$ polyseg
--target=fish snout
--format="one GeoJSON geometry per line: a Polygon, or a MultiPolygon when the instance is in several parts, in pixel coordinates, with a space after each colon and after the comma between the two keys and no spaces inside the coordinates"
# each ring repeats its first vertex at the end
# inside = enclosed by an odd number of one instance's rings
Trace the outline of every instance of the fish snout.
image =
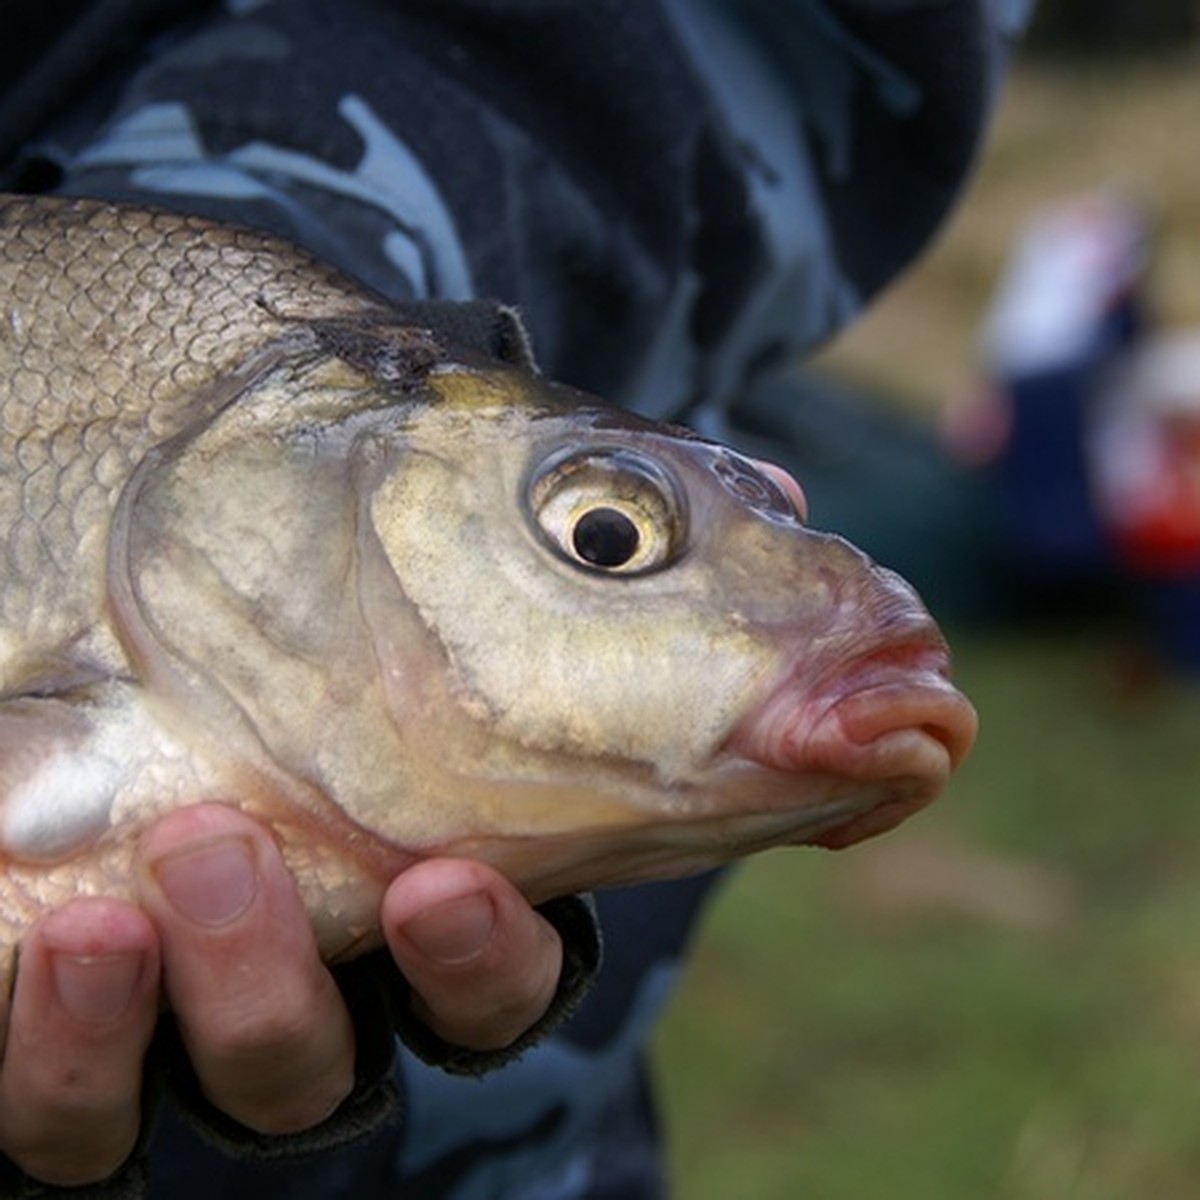
{"type": "MultiPolygon", "coordinates": [[[[818,835],[802,839],[829,847],[841,847],[890,829],[934,799],[969,752],[976,736],[977,718],[973,706],[951,681],[949,649],[932,619],[924,618],[893,639],[876,643],[868,650],[814,676],[811,661],[798,646],[780,682],[734,734],[726,748],[751,763],[797,780],[797,795],[801,780],[824,774],[869,798],[866,805],[818,835]]],[[[786,786],[780,794],[786,804],[786,786]]]]}

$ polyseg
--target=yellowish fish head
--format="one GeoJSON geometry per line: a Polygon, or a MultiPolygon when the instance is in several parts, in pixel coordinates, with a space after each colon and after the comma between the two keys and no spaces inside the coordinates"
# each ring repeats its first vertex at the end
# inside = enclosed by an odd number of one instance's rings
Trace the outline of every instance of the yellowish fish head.
{"type": "MultiPolygon", "coordinates": [[[[399,668],[392,698],[398,724],[427,730],[448,793],[474,796],[475,829],[441,847],[483,854],[522,875],[534,870],[518,847],[538,838],[537,854],[592,860],[576,874],[626,880],[698,869],[777,842],[849,843],[891,826],[935,797],[972,743],[976,717],[950,681],[948,652],[939,631],[912,589],[842,540],[806,527],[801,490],[789,476],[694,435],[602,408],[519,371],[450,366],[430,375],[433,402],[412,410],[370,488],[369,528],[446,669],[447,687],[414,691],[399,668]]],[[[549,877],[575,882],[571,867],[549,877]]]]}

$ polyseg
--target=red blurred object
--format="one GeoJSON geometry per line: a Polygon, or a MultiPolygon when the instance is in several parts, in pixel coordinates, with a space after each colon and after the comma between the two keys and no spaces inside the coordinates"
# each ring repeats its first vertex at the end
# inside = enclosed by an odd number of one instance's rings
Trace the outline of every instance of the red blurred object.
{"type": "Polygon", "coordinates": [[[1101,405],[1090,447],[1097,508],[1114,545],[1119,565],[1135,575],[1200,578],[1200,333],[1161,335],[1146,342],[1111,383],[1101,405]]]}

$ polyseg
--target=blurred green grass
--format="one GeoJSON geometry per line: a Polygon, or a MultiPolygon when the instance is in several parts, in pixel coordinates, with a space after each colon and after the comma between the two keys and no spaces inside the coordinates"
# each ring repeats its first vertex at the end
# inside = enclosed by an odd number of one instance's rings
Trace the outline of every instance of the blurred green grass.
{"type": "Polygon", "coordinates": [[[942,802],[887,839],[837,855],[807,850],[778,850],[743,867],[720,895],[658,1044],[680,1199],[826,1200],[980,1198],[1003,1200],[1192,1200],[1200,1191],[1200,826],[1195,802],[1200,778],[1200,686],[1129,671],[1127,636],[1085,624],[1081,629],[957,637],[959,678],[984,715],[978,750],[942,802]]]}
{"type": "MultiPolygon", "coordinates": [[[[1200,686],[1148,669],[1139,630],[1083,611],[1067,622],[953,633],[958,678],[982,714],[977,752],[939,803],[885,839],[835,855],[813,850],[779,850],[741,867],[717,897],[656,1047],[678,1200],[1142,1200],[1192,1200],[1200,1194],[1200,686]]],[[[937,249],[824,358],[825,365],[928,415],[972,376],[975,332],[1015,232],[1037,203],[1112,182],[1148,200],[1160,220],[1160,253],[1150,281],[1155,308],[1166,323],[1200,322],[1200,167],[1190,115],[1200,112],[1200,54],[1195,46],[1150,60],[1089,65],[1042,62],[1020,66],[977,181],[937,249]]]]}

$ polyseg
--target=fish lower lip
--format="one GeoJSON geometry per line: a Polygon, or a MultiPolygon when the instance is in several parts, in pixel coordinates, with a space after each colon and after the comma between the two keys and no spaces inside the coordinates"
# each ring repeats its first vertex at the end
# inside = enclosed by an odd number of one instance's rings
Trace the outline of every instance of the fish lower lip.
{"type": "Polygon", "coordinates": [[[950,682],[948,655],[942,642],[925,639],[873,652],[826,679],[812,691],[806,691],[800,678],[790,677],[729,742],[729,752],[782,775],[823,775],[851,806],[844,819],[835,819],[822,830],[803,832],[797,840],[836,849],[873,837],[898,825],[935,798],[973,743],[977,721],[973,707],[950,682]]]}

